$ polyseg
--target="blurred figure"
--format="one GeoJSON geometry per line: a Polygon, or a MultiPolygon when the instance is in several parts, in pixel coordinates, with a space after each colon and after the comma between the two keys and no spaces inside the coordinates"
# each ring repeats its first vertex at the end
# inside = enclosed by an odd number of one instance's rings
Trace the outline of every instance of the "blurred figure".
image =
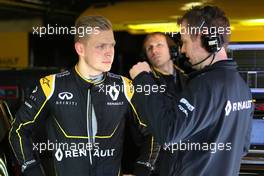
{"type": "MultiPolygon", "coordinates": [[[[172,48],[177,47],[173,40],[163,33],[159,32],[155,32],[147,35],[143,43],[143,56],[150,64],[153,75],[156,82],[159,86],[164,85],[166,91],[163,93],[171,97],[177,96],[178,93],[183,90],[184,86],[187,76],[182,69],[181,69],[173,63],[173,58],[172,48]]],[[[142,142],[140,151],[140,155],[136,161],[135,170],[135,174],[140,176],[151,175],[159,175],[159,164],[162,153],[164,152],[153,136],[150,133],[142,142]]]]}

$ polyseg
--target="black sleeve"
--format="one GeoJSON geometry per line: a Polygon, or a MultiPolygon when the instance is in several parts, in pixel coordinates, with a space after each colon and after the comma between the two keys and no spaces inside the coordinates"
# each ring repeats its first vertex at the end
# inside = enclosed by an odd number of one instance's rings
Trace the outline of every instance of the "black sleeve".
{"type": "Polygon", "coordinates": [[[152,171],[154,171],[156,164],[157,158],[158,158],[161,146],[155,141],[154,137],[150,134],[146,136],[145,136],[140,148],[140,154],[136,161],[135,165],[134,174],[136,175],[140,175],[145,176],[150,175],[152,171]]]}
{"type": "MultiPolygon", "coordinates": [[[[129,130],[127,130],[132,138],[133,143],[137,145],[137,147],[132,147],[138,149],[134,150],[138,156],[134,164],[133,174],[138,175],[146,176],[150,174],[153,169],[154,171],[154,166],[159,153],[160,147],[154,139],[154,138],[147,126],[136,110],[134,105],[131,101],[135,91],[136,91],[134,87],[130,87],[132,86],[132,82],[128,79],[123,77],[123,80],[125,87],[126,92],[125,93],[127,99],[130,105],[129,108],[129,117],[127,123],[129,126],[129,130]]],[[[126,145],[125,148],[127,147],[126,145]]],[[[130,148],[131,150],[131,145],[130,148]]]]}
{"type": "MultiPolygon", "coordinates": [[[[181,141],[179,140],[184,140],[202,130],[210,125],[214,119],[209,118],[213,110],[214,104],[213,97],[210,92],[210,88],[198,83],[194,86],[189,86],[184,89],[179,95],[173,99],[159,92],[153,92],[149,95],[145,95],[144,92],[135,91],[134,95],[132,99],[133,104],[135,104],[135,108],[146,123],[150,129],[154,136],[161,145],[168,143],[173,143],[181,141]]],[[[155,85],[155,82],[151,73],[143,72],[136,77],[133,83],[135,87],[148,85],[149,86],[155,85]]]]}
{"type": "MultiPolygon", "coordinates": [[[[251,130],[252,132],[252,118],[251,118],[248,124],[247,130],[246,131],[246,135],[245,142],[243,150],[242,157],[246,155],[248,152],[250,148],[251,130]]],[[[253,106],[251,114],[251,117],[253,117],[254,111],[254,106],[253,106]]]]}
{"type": "Polygon", "coordinates": [[[149,128],[139,125],[139,124],[136,117],[133,118],[133,114],[131,111],[130,116],[128,122],[128,130],[127,131],[130,135],[133,140],[131,140],[129,146],[125,146],[125,148],[129,147],[130,149],[129,153],[133,153],[134,157],[137,156],[133,163],[134,167],[133,168],[133,174],[145,176],[150,175],[151,171],[154,170],[156,161],[159,153],[160,147],[156,141],[155,141],[153,136],[148,129],[149,128]]]}
{"type": "Polygon", "coordinates": [[[48,101],[52,94],[54,90],[54,82],[55,76],[51,75],[44,78],[40,79],[40,84],[36,86],[31,95],[27,98],[18,111],[12,124],[12,127],[10,131],[9,137],[9,141],[17,159],[20,165],[22,165],[22,172],[26,170],[31,167],[36,171],[40,167],[35,165],[39,165],[37,159],[34,154],[36,151],[33,150],[32,137],[33,129],[35,125],[38,125],[39,118],[45,118],[47,113],[47,107],[48,101]]]}

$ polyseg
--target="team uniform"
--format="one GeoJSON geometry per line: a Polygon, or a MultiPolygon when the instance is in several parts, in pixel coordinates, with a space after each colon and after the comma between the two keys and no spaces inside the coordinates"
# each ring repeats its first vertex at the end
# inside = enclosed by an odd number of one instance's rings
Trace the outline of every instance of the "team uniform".
{"type": "MultiPolygon", "coordinates": [[[[134,170],[135,175],[143,176],[152,175],[150,176],[160,175],[159,167],[161,163],[160,164],[160,160],[163,156],[165,151],[162,148],[157,142],[155,138],[149,133],[149,135],[145,136],[141,143],[140,154],[138,158],[137,159],[135,167],[135,172],[134,170]]],[[[165,86],[165,90],[164,94],[169,97],[175,97],[183,90],[186,83],[188,77],[184,72],[184,71],[179,68],[175,65],[174,64],[173,73],[174,74],[166,74],[153,67],[152,66],[152,71],[155,82],[159,85],[163,85],[165,86]]]]}
{"type": "MultiPolygon", "coordinates": [[[[250,140],[251,122],[253,114],[253,107],[251,94],[248,87],[237,71],[237,64],[232,60],[223,60],[206,67],[199,71],[189,74],[189,79],[187,85],[181,93],[174,98],[170,98],[159,93],[153,93],[147,96],[138,92],[132,97],[132,102],[136,103],[136,108],[140,116],[146,123],[156,139],[166,152],[161,159],[160,175],[179,176],[202,176],[206,175],[223,176],[233,176],[239,174],[240,164],[241,157],[246,154],[250,144],[250,140]]],[[[136,85],[155,85],[156,83],[153,74],[144,72],[137,76],[133,82],[136,85]]]]}
{"type": "Polygon", "coordinates": [[[41,79],[29,98],[24,103],[17,113],[10,134],[10,142],[17,158],[25,173],[40,164],[34,155],[35,151],[40,148],[36,144],[32,145],[31,138],[32,130],[41,123],[45,122],[47,126],[48,136],[48,143],[53,144],[53,154],[56,174],[66,176],[76,175],[81,176],[87,175],[92,176],[103,176],[101,175],[115,176],[120,174],[120,169],[123,144],[124,128],[126,117],[129,111],[133,112],[133,117],[140,125],[144,126],[146,125],[136,120],[139,119],[130,100],[133,94],[130,81],[126,78],[121,76],[109,73],[103,73],[102,78],[98,81],[89,80],[81,76],[77,69],[73,69],[57,74],[47,76],[41,79]]]}

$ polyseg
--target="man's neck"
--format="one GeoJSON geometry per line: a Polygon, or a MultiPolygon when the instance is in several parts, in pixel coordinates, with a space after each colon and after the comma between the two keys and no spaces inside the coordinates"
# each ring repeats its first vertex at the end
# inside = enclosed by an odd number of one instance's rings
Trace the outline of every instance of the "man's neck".
{"type": "Polygon", "coordinates": [[[169,60],[169,61],[162,65],[163,66],[156,67],[156,69],[162,73],[167,74],[168,74],[172,75],[173,73],[174,67],[173,69],[173,64],[172,60],[169,60]]]}
{"type": "Polygon", "coordinates": [[[94,77],[98,76],[102,74],[102,72],[97,71],[93,71],[93,69],[89,67],[86,63],[82,63],[79,59],[79,61],[76,66],[77,69],[80,74],[84,77],[88,79],[92,77],[94,77]]]}
{"type": "Polygon", "coordinates": [[[217,53],[216,53],[214,61],[211,63],[214,64],[216,62],[223,60],[227,60],[228,58],[226,52],[224,48],[223,48],[217,53]]]}
{"type": "Polygon", "coordinates": [[[227,56],[226,52],[224,48],[220,48],[222,49],[216,53],[211,55],[205,62],[200,65],[200,67],[201,69],[205,67],[206,66],[212,65],[217,62],[223,60],[227,60],[227,56]]]}

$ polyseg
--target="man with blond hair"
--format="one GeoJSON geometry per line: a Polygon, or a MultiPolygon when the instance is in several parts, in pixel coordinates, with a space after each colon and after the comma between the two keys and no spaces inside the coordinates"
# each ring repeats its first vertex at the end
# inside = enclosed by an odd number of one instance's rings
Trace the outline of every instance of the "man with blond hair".
{"type": "MultiPolygon", "coordinates": [[[[79,19],[76,24],[76,31],[85,31],[85,33],[77,33],[75,36],[75,49],[79,57],[79,61],[74,68],[58,74],[50,75],[40,79],[39,83],[26,100],[17,113],[10,132],[10,142],[17,158],[22,167],[23,174],[27,176],[33,176],[44,175],[40,162],[35,155],[38,151],[40,146],[35,143],[32,144],[31,139],[33,133],[33,129],[43,122],[47,123],[48,135],[48,144],[45,146],[51,146],[54,160],[56,175],[67,176],[116,176],[120,174],[121,170],[121,160],[123,144],[125,117],[129,109],[134,109],[130,100],[133,94],[130,90],[130,82],[127,78],[117,75],[108,72],[111,68],[113,62],[115,41],[112,28],[110,21],[101,16],[86,16],[79,19]]],[[[135,112],[135,118],[138,119],[137,114],[135,112]]]]}

